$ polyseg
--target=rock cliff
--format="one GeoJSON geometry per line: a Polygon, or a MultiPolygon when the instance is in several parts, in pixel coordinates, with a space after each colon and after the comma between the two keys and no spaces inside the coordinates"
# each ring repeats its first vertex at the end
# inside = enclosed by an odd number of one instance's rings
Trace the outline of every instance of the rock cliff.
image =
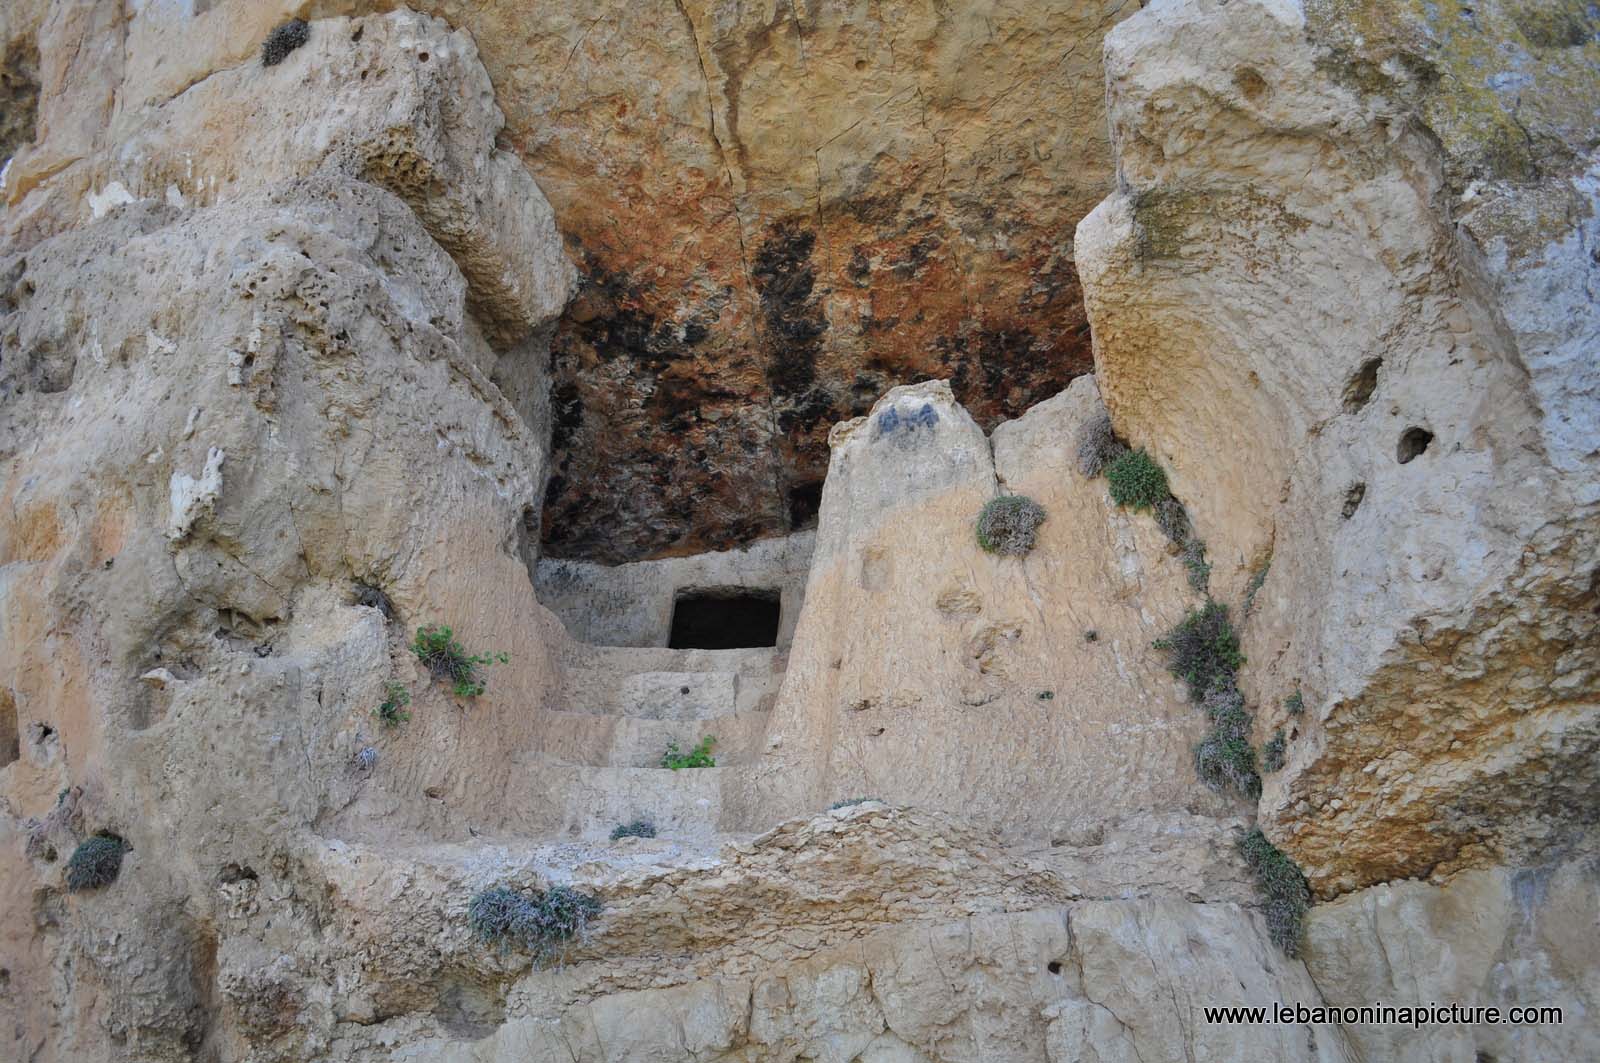
{"type": "Polygon", "coordinates": [[[303,0],[18,0],[0,11],[0,1055],[42,1063],[470,1061],[1567,1060],[1600,1056],[1600,675],[1600,381],[1596,368],[1600,18],[1578,1],[1229,0],[611,5],[303,0]],[[1237,1023],[1208,1019],[1205,1008],[1271,1004],[1559,1006],[1560,1024],[1237,1023]],[[979,522],[996,500],[1033,515],[1014,554],[979,522]],[[1181,639],[1211,623],[1200,666],[1181,639]]]}

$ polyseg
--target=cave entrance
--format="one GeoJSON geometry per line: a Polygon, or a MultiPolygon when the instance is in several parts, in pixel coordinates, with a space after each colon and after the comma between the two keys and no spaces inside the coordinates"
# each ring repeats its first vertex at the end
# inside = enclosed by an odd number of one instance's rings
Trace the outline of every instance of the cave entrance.
{"type": "Polygon", "coordinates": [[[756,590],[745,588],[721,588],[705,590],[679,591],[675,597],[668,646],[674,649],[732,649],[776,646],[780,626],[781,606],[779,593],[775,590],[756,590]]]}

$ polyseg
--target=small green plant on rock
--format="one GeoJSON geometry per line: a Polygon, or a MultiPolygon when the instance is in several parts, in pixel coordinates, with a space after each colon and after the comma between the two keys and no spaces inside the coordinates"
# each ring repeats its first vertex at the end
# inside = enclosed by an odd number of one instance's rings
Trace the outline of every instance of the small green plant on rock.
{"type": "Polygon", "coordinates": [[[863,803],[877,801],[882,799],[869,797],[858,797],[838,801],[830,805],[830,811],[852,806],[863,803]]]}
{"type": "Polygon", "coordinates": [[[1078,435],[1076,450],[1076,463],[1079,471],[1084,477],[1092,479],[1102,474],[1106,467],[1128,452],[1128,448],[1116,439],[1109,414],[1102,409],[1082,424],[1078,435]]]}
{"type": "Polygon", "coordinates": [[[1244,660],[1225,605],[1209,599],[1203,608],[1191,611],[1168,635],[1154,644],[1168,652],[1170,671],[1187,684],[1191,698],[1197,699],[1211,726],[1195,750],[1196,773],[1207,786],[1220,792],[1230,789],[1251,800],[1260,795],[1260,781],[1254,749],[1250,741],[1252,722],[1235,677],[1244,660]]]}
{"type": "Polygon", "coordinates": [[[1188,574],[1188,581],[1192,590],[1202,594],[1209,593],[1209,577],[1213,566],[1206,560],[1205,554],[1206,548],[1204,542],[1198,539],[1191,538],[1184,543],[1181,555],[1181,560],[1188,574]]]}
{"type": "Polygon", "coordinates": [[[86,839],[77,846],[67,862],[65,882],[68,890],[74,892],[101,888],[111,884],[118,877],[127,845],[120,836],[102,830],[86,839]]]}
{"type": "Polygon", "coordinates": [[[1304,711],[1304,701],[1303,694],[1297,686],[1293,693],[1286,698],[1284,704],[1285,708],[1291,715],[1298,716],[1302,715],[1304,711]]]}
{"type": "Polygon", "coordinates": [[[1165,471],[1141,448],[1123,455],[1106,467],[1105,473],[1112,499],[1120,506],[1130,507],[1136,510],[1152,509],[1171,496],[1165,471]]]}
{"type": "Polygon", "coordinates": [[[660,766],[676,771],[689,768],[706,768],[715,767],[715,760],[711,751],[716,741],[714,736],[707,736],[696,746],[686,753],[681,752],[676,741],[669,741],[660,766]]]}
{"type": "Polygon", "coordinates": [[[282,23],[271,31],[263,42],[261,56],[262,65],[268,67],[277,65],[293,51],[304,45],[309,38],[309,28],[306,22],[298,18],[294,18],[282,23]]]}
{"type": "Polygon", "coordinates": [[[1169,653],[1169,670],[1188,684],[1191,698],[1202,699],[1220,679],[1228,686],[1233,686],[1233,677],[1244,662],[1237,635],[1231,625],[1226,605],[1209,599],[1202,608],[1190,611],[1168,635],[1153,644],[1169,653]]]}
{"type": "Polygon", "coordinates": [[[404,710],[411,700],[409,692],[401,682],[391,681],[385,685],[385,699],[374,712],[384,727],[394,727],[410,719],[410,713],[404,710]]]}
{"type": "Polygon", "coordinates": [[[626,837],[653,838],[657,837],[657,830],[653,822],[647,819],[635,819],[629,823],[616,826],[610,833],[610,840],[616,841],[626,837]]]}
{"type": "Polygon", "coordinates": [[[469,654],[455,638],[450,627],[442,625],[418,627],[411,650],[436,679],[446,679],[451,682],[453,691],[458,697],[476,697],[484,692],[487,685],[477,669],[496,663],[505,663],[510,659],[507,653],[469,654]]]}
{"type": "Polygon", "coordinates": [[[1215,684],[1200,704],[1210,723],[1210,729],[1195,748],[1196,773],[1208,787],[1218,792],[1232,790],[1247,799],[1254,800],[1260,796],[1261,786],[1254,749],[1250,742],[1252,722],[1242,696],[1230,679],[1215,684]]]}
{"type": "Polygon", "coordinates": [[[1273,941],[1289,958],[1299,956],[1304,916],[1310,906],[1311,896],[1308,885],[1299,867],[1268,840],[1259,828],[1254,828],[1240,839],[1238,849],[1255,878],[1258,891],[1262,897],[1268,929],[1273,941]]]}
{"type": "Polygon", "coordinates": [[[586,940],[590,922],[604,909],[600,899],[565,886],[554,886],[547,890],[535,890],[524,893],[502,885],[480,891],[469,902],[468,925],[480,939],[505,951],[513,947],[525,948],[542,964],[562,956],[569,942],[586,940]]]}
{"type": "Polygon", "coordinates": [[[976,524],[976,539],[981,548],[987,552],[1007,556],[1024,556],[1035,546],[1037,528],[1046,518],[1046,511],[1035,500],[1019,495],[1002,495],[989,501],[981,511],[976,524]]]}
{"type": "Polygon", "coordinates": [[[1271,739],[1263,746],[1261,756],[1262,770],[1267,773],[1273,773],[1282,769],[1286,762],[1287,740],[1283,730],[1279,728],[1271,739]]]}

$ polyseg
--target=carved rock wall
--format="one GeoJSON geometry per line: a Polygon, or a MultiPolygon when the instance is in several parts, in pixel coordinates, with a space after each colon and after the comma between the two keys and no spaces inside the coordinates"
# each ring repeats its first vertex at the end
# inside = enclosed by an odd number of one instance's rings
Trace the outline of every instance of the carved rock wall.
{"type": "MultiPolygon", "coordinates": [[[[1107,40],[1108,98],[1123,187],[1079,226],[1078,247],[1096,339],[1097,375],[1118,429],[1166,464],[1217,564],[1213,587],[1236,603],[1259,580],[1246,630],[1247,678],[1264,738],[1280,725],[1291,737],[1288,769],[1269,778],[1260,810],[1269,834],[1294,855],[1323,893],[1561,851],[1592,825],[1599,740],[1595,550],[1600,524],[1592,352],[1595,229],[1592,120],[1520,184],[1489,171],[1464,190],[1455,175],[1478,171],[1399,89],[1353,77],[1362,70],[1323,43],[1309,7],[1261,2],[1161,4],[1115,30],[1107,40]],[[1307,709],[1302,719],[1284,707],[1298,689],[1307,709]]],[[[1596,92],[1593,81],[1566,82],[1567,49],[1519,38],[1527,47],[1529,113],[1553,122],[1563,91],[1596,92]]],[[[1449,79],[1429,83],[1432,106],[1506,107],[1504,97],[1452,99],[1449,79]]]]}
{"type": "Polygon", "coordinates": [[[757,781],[763,793],[756,817],[863,795],[957,812],[1023,836],[1071,837],[1123,816],[1182,811],[1203,817],[1224,815],[1230,805],[1193,784],[1189,752],[1204,728],[1203,714],[1180,702],[1181,690],[1149,644],[1179,618],[1193,598],[1179,559],[1152,519],[1120,510],[1109,501],[1103,480],[1087,481],[1073,468],[1078,430],[1102,408],[1090,377],[986,437],[943,381],[894,389],[864,417],[835,427],[833,453],[803,613],[757,781]],[[974,537],[977,513],[1001,489],[1034,497],[1048,512],[1033,553],[1019,559],[986,554],[974,537]],[[1121,787],[1118,779],[1146,779],[1138,788],[1121,787]]]}
{"type": "MultiPolygon", "coordinates": [[[[1231,0],[887,11],[869,7],[563,9],[441,3],[466,31],[414,12],[347,18],[361,4],[22,2],[0,11],[6,58],[39,50],[34,138],[6,171],[0,294],[0,1055],[48,1063],[577,1059],[876,1060],[1594,1058],[1594,793],[1594,179],[1588,161],[1585,9],[1489,2],[1475,16],[1530,58],[1468,56],[1424,7],[1231,0]],[[1233,842],[1252,810],[1199,787],[1190,757],[1203,723],[1150,645],[1196,597],[1151,517],[1124,513],[1072,469],[1077,434],[1102,395],[1125,435],[1159,454],[1210,543],[1224,597],[1265,571],[1247,621],[1247,683],[1263,727],[1298,726],[1285,772],[1269,777],[1260,819],[1334,900],[1311,912],[1304,964],[1275,952],[1233,842]],[[640,460],[618,497],[545,525],[551,539],[629,554],[785,526],[821,496],[805,605],[788,649],[692,651],[576,643],[534,594],[547,464],[666,453],[667,437],[708,455],[640,460]],[[1436,999],[1562,1004],[1562,1029],[1412,1031],[1205,1024],[1206,1004],[1436,999]],[[593,890],[605,913],[556,968],[474,938],[466,914],[475,891],[497,884],[593,890]],[[408,628],[448,621],[472,650],[509,650],[479,699],[450,699],[407,652],[408,628]],[[997,490],[1026,492],[1049,512],[1033,555],[1001,560],[978,550],[972,521],[997,490]],[[651,420],[632,404],[662,381],[732,381],[733,430],[651,420]],[[1069,350],[1037,363],[1046,329],[1064,337],[1073,260],[1088,282],[1100,370],[984,434],[1077,371],[1069,350]],[[779,423],[816,389],[853,413],[899,372],[953,377],[894,390],[832,432],[827,489],[790,473],[820,463],[820,424],[779,423]],[[1124,14],[1107,51],[1120,186],[1070,241],[1067,226],[1102,189],[1097,51],[1085,45],[1124,14]],[[62,863],[92,830],[114,830],[131,846],[111,888],[67,892],[62,863]],[[306,45],[269,69],[255,55],[270,25],[326,6],[306,45]],[[1008,347],[940,345],[1016,313],[1041,331],[1008,347]],[[715,730],[718,767],[673,773],[658,751],[715,730]],[[612,438],[568,409],[579,390],[641,418],[612,438]],[[412,720],[391,731],[373,716],[391,681],[408,688],[412,720]],[[1437,93],[1481,68],[1476,112],[1437,93]],[[845,404],[838,381],[875,350],[884,358],[845,404]],[[660,835],[608,841],[612,825],[648,813],[660,835]],[[665,517],[678,490],[707,514],[665,517]],[[1278,709],[1298,686],[1305,718],[1278,709]]],[[[658,642],[665,587],[700,578],[795,578],[806,535],[732,555],[649,561],[648,574],[548,563],[650,614],[629,628],[579,593],[560,605],[577,627],[658,642]]]]}

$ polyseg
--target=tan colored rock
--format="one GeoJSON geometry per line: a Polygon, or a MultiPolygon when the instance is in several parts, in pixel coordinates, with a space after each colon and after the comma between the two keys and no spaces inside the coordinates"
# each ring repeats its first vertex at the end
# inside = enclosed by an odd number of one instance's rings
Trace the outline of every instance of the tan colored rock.
{"type": "Polygon", "coordinates": [[[1164,463],[1217,563],[1213,587],[1238,604],[1253,577],[1263,576],[1246,629],[1247,687],[1258,707],[1260,740],[1281,725],[1290,739],[1287,770],[1268,778],[1261,808],[1268,834],[1301,862],[1319,891],[1330,895],[1389,878],[1430,875],[1558,850],[1582,831],[1599,786],[1594,551],[1600,540],[1600,456],[1592,398],[1593,264],[1578,251],[1595,238],[1594,183],[1581,159],[1532,186],[1452,189],[1453,156],[1397,101],[1362,90],[1354,70],[1319,45],[1314,24],[1292,3],[1195,1],[1151,7],[1107,37],[1108,101],[1124,186],[1079,226],[1078,249],[1096,341],[1097,374],[1118,430],[1164,463]],[[1300,719],[1281,706],[1298,689],[1307,708],[1300,719]],[[1562,215],[1534,211],[1545,202],[1570,204],[1562,215]]]}
{"type": "Polygon", "coordinates": [[[1349,1024],[1344,1029],[1364,1058],[1438,1061],[1485,1057],[1533,1061],[1587,1059],[1600,1053],[1600,902],[1593,858],[1582,856],[1556,865],[1512,871],[1502,868],[1460,873],[1443,887],[1413,881],[1377,886],[1314,908],[1308,921],[1306,963],[1324,999],[1333,1006],[1454,1004],[1473,1006],[1562,1008],[1562,1020],[1505,1025],[1411,1027],[1349,1024]]]}
{"type": "Polygon", "coordinates": [[[1085,480],[1072,465],[1079,427],[1101,409],[1092,378],[1083,378],[1061,395],[996,430],[992,446],[943,381],[894,389],[865,417],[837,426],[805,605],[769,733],[770,752],[757,769],[757,821],[844,798],[868,796],[955,812],[1021,836],[1063,837],[1127,815],[1185,810],[1203,816],[1224,816],[1230,804],[1196,784],[1191,752],[1205,725],[1149,644],[1181,617],[1192,596],[1182,565],[1153,520],[1112,506],[1103,480],[1085,480]],[[1047,513],[1032,554],[1019,559],[986,554],[974,538],[975,518],[1003,486],[1036,499],[1047,513]]]}
{"type": "MultiPolygon", "coordinates": [[[[827,461],[826,434],[832,422],[862,413],[893,384],[947,377],[986,428],[1051,395],[1090,363],[1071,243],[1072,226],[1111,186],[1099,50],[1104,31],[1138,7],[1129,0],[927,4],[607,4],[583,10],[511,0],[414,2],[474,39],[507,120],[503,145],[520,156],[553,202],[587,288],[557,334],[557,472],[543,533],[557,554],[614,562],[719,549],[810,524],[827,461]]],[[[228,99],[227,117],[202,131],[206,152],[170,151],[153,194],[186,187],[186,172],[251,123],[235,123],[263,83],[290,84],[311,99],[382,90],[360,79],[361,60],[320,67],[318,54],[343,57],[348,42],[337,18],[398,7],[392,0],[217,0],[199,3],[64,3],[42,29],[14,31],[71,71],[43,70],[39,142],[19,156],[5,190],[9,227],[47,236],[114,180],[126,195],[146,194],[94,160],[119,151],[149,119],[192,96],[228,99]],[[268,72],[256,65],[261,39],[289,15],[316,15],[309,44],[268,72]]],[[[246,147],[270,159],[281,135],[271,130],[246,147]]],[[[416,64],[400,63],[388,76],[415,77],[416,64]]]]}
{"type": "MultiPolygon", "coordinates": [[[[847,1060],[1325,1059],[1582,1054],[1593,1040],[1593,869],[1447,871],[1560,848],[1590,787],[1587,546],[1593,522],[1588,177],[1476,189],[1453,230],[1438,204],[1482,158],[1366,116],[1381,109],[1327,71],[1329,29],[1286,4],[1055,5],[941,10],[685,8],[593,12],[444,3],[459,28],[413,12],[347,19],[349,5],[20,3],[0,14],[0,40],[40,48],[37,137],[7,172],[0,286],[0,1056],[54,1063],[592,1059],[847,1060]],[[1251,690],[1268,727],[1289,676],[1302,677],[1313,712],[1265,803],[1267,826],[1333,891],[1410,869],[1447,839],[1441,880],[1358,889],[1311,916],[1307,967],[1274,951],[1233,844],[1250,810],[1198,787],[1190,758],[1203,722],[1148,644],[1196,600],[1170,542],[1074,471],[1078,431],[1102,410],[1091,378],[984,434],[1075,367],[1019,333],[971,331],[1020,313],[1049,330],[1071,318],[1065,224],[1100,188],[1095,38],[1126,14],[1112,41],[1113,105],[1129,186],[1084,233],[1104,324],[1102,385],[1128,436],[1162,450],[1161,366],[1115,363],[1132,339],[1210,341],[1240,389],[1189,388],[1200,442],[1255,430],[1239,468],[1167,458],[1235,595],[1258,541],[1278,551],[1249,622],[1251,690]],[[713,527],[768,528],[819,441],[760,396],[773,347],[800,354],[819,319],[818,387],[886,351],[849,410],[903,372],[969,378],[891,390],[866,417],[837,427],[816,535],[611,571],[568,562],[554,612],[537,601],[539,511],[552,447],[606,455],[560,427],[569,399],[548,377],[549,335],[573,282],[549,205],[509,147],[535,162],[580,257],[625,279],[589,286],[565,324],[563,356],[652,315],[673,353],[700,321],[706,347],[613,446],[706,445],[705,427],[656,417],[712,379],[752,387],[698,405],[733,425],[695,473],[678,479],[713,527]],[[1570,1009],[1571,1030],[1431,1034],[1205,1024],[1207,1004],[1343,1001],[1402,991],[1499,999],[1528,990],[1570,1009]],[[662,646],[664,602],[698,580],[796,585],[811,556],[805,607],[782,646],[683,651],[662,646]],[[603,911],[556,967],[474,938],[466,913],[477,890],[563,884],[598,896],[603,911]],[[1303,497],[1342,504],[1352,455],[1389,401],[1447,410],[1428,452],[1369,485],[1350,519],[1366,551],[1299,521],[1303,497]],[[508,650],[479,697],[452,697],[407,650],[414,627],[448,622],[470,652],[508,650]],[[972,520],[1000,488],[1037,497],[1049,515],[1028,558],[994,558],[976,547],[972,520]],[[1364,421],[1294,420],[1363,364],[1343,344],[1359,332],[1384,354],[1364,421]],[[97,829],[129,845],[112,886],[69,893],[61,865],[97,829]],[[267,26],[319,6],[341,9],[278,67],[255,59],[267,26]],[[862,120],[813,152],[796,120],[820,100],[862,120]],[[717,766],[676,772],[653,766],[661,748],[716,735],[717,766]],[[1305,285],[1349,276],[1339,328],[1308,315],[1305,285]],[[1433,610],[1416,639],[1396,612],[1349,636],[1374,601],[1433,610]],[[1294,489],[1284,508],[1252,509],[1253,487],[1281,468],[1294,489]],[[1247,182],[1317,222],[1303,231],[1239,191],[1247,182]],[[398,682],[412,718],[390,729],[375,712],[398,682]],[[1163,199],[1186,165],[1219,185],[1163,199]],[[1270,94],[1215,64],[1243,51],[1270,94]],[[649,816],[658,836],[609,839],[613,826],[649,816]],[[1263,343],[1316,337],[1320,362],[1263,343]],[[1285,811],[1297,793],[1328,799],[1321,814],[1285,811]],[[1252,371],[1278,392],[1240,407],[1252,371]],[[675,182],[714,157],[698,192],[675,182]],[[1156,241],[1127,246],[1127,213],[1156,241]],[[881,25],[894,48],[858,53],[881,25]],[[1210,332],[1172,315],[1198,306],[1210,332]]],[[[694,545],[652,492],[661,470],[619,475],[641,518],[612,543],[694,545]]],[[[1541,137],[1578,139],[1547,95],[1526,113],[1541,137]]],[[[631,409],[636,367],[619,364],[597,389],[631,409]]],[[[1540,139],[1522,158],[1547,168],[1572,160],[1540,139]]],[[[585,535],[610,520],[603,504],[573,523],[585,535]]]]}
{"type": "MultiPolygon", "coordinates": [[[[614,860],[577,865],[578,879],[599,889],[609,904],[604,920],[558,971],[528,971],[520,954],[500,956],[463,936],[455,910],[471,890],[460,878],[484,864],[460,849],[401,855],[338,848],[310,857],[326,873],[340,916],[326,938],[331,952],[349,949],[364,960],[364,993],[393,1000],[409,986],[481,985],[491,971],[520,980],[492,1010],[501,1021],[474,1045],[451,1044],[451,1029],[411,1016],[415,1041],[429,1058],[486,1060],[780,1059],[1039,1060],[1180,1058],[1187,1043],[1226,1058],[1347,1059],[1338,1031],[1308,1037],[1301,1029],[1204,1024],[1203,1004],[1319,999],[1303,967],[1272,954],[1261,923],[1234,904],[1149,900],[1048,903],[1067,885],[1039,864],[1021,864],[954,820],[872,803],[789,824],[696,866],[616,868],[614,860]],[[1175,1009],[1175,993],[1192,1001],[1175,1009]]],[[[378,1046],[383,1035],[358,1028],[349,1032],[345,1050],[378,1046]]],[[[497,852],[501,873],[518,857],[497,852]]],[[[527,854],[534,866],[558,853],[527,854]]]]}

